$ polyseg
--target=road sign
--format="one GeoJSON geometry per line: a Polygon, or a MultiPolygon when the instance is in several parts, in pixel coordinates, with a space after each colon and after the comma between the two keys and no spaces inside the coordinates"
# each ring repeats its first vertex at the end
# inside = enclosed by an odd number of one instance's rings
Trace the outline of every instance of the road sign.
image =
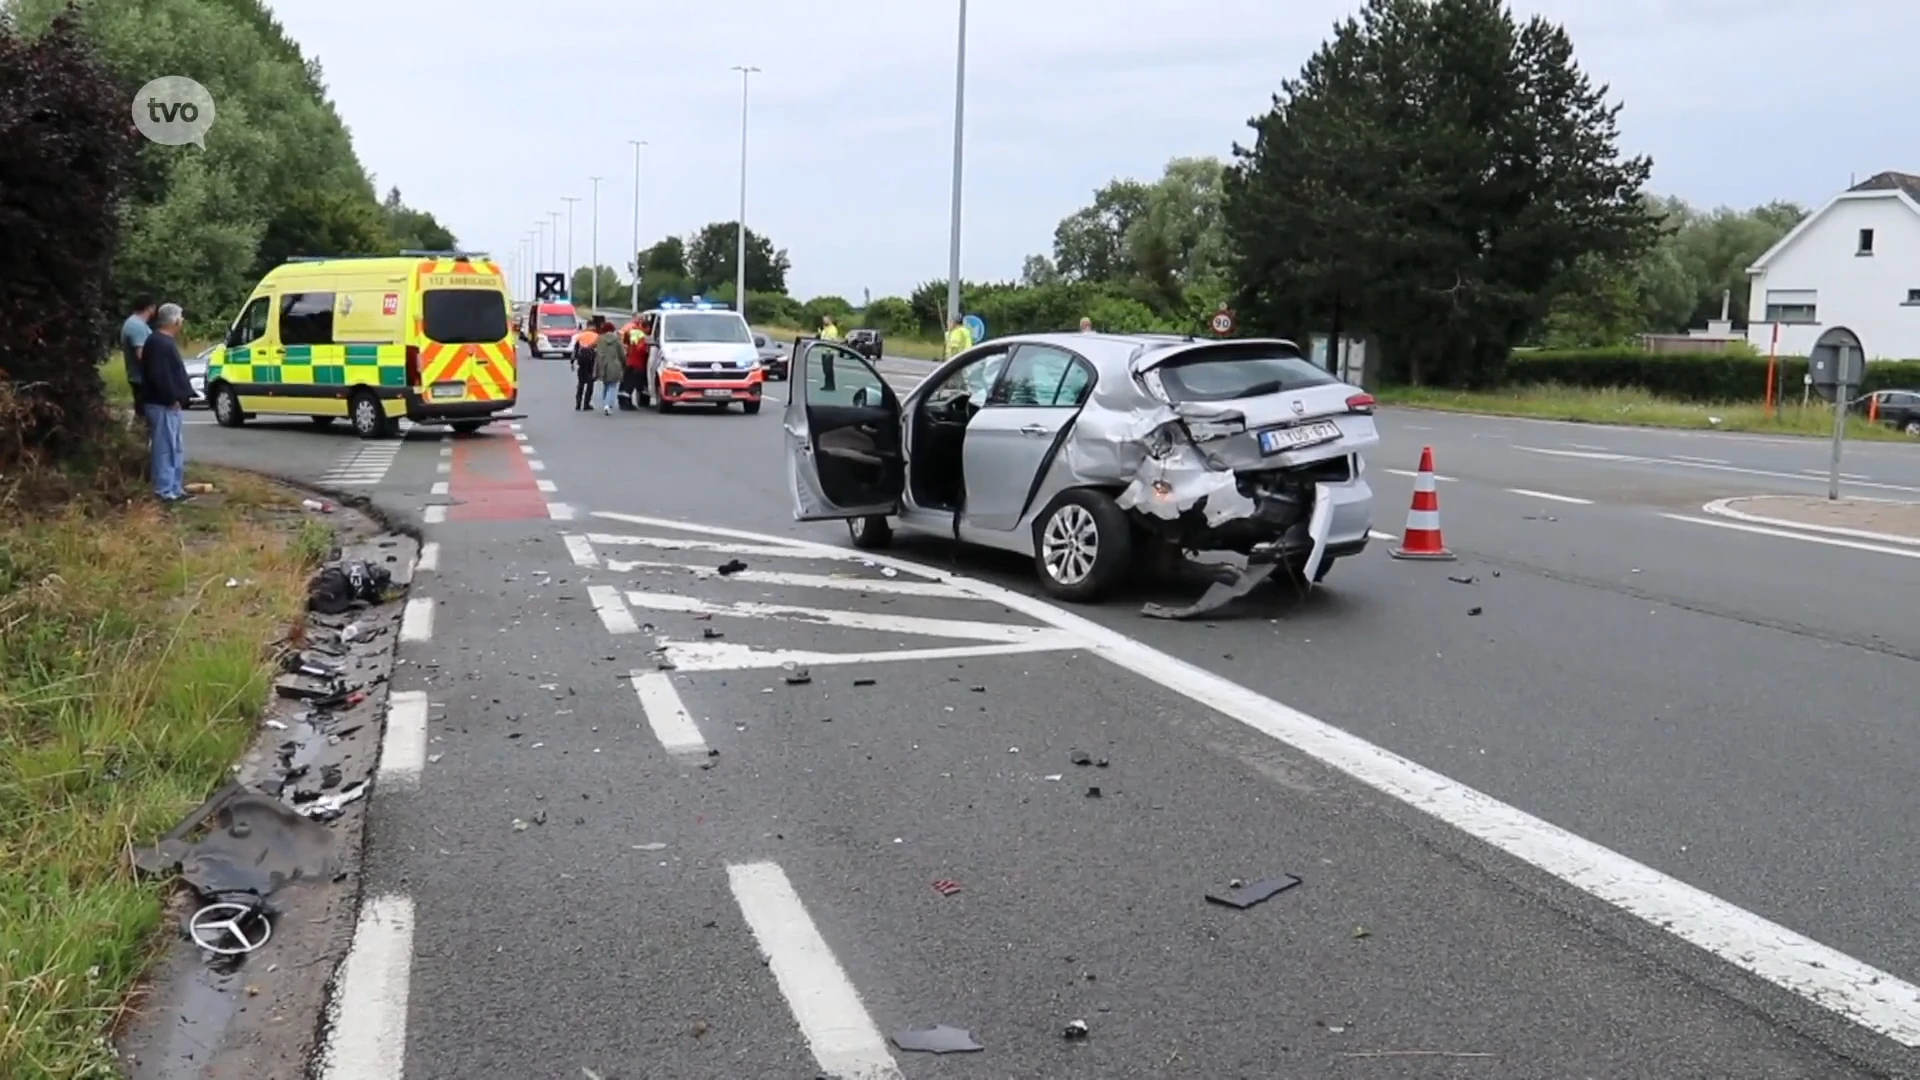
{"type": "Polygon", "coordinates": [[[983,320],[977,315],[966,315],[962,321],[976,343],[985,339],[987,335],[987,327],[983,320]]]}
{"type": "Polygon", "coordinates": [[[552,302],[566,299],[566,292],[564,274],[559,272],[535,272],[535,299],[541,302],[552,302]]]}
{"type": "Polygon", "coordinates": [[[1863,352],[1851,343],[1817,345],[1809,359],[1808,379],[1815,391],[1824,401],[1833,402],[1838,390],[1844,398],[1851,398],[1864,381],[1865,366],[1863,352]]]}
{"type": "Polygon", "coordinates": [[[1235,325],[1234,313],[1223,303],[1210,320],[1210,328],[1215,335],[1224,336],[1232,333],[1235,325]]]}

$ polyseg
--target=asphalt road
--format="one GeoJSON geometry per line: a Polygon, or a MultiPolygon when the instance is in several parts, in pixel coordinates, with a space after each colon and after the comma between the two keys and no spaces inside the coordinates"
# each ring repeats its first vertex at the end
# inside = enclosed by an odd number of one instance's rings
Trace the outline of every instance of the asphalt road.
{"type": "MultiPolygon", "coordinates": [[[[1920,851],[1911,823],[1920,741],[1912,726],[1920,551],[1745,531],[1701,508],[1732,495],[1824,490],[1825,444],[1389,412],[1370,469],[1383,534],[1400,531],[1421,446],[1435,448],[1450,565],[1395,563],[1377,543],[1306,599],[1261,594],[1205,623],[1147,621],[1140,601],[1189,597],[1192,586],[1158,585],[1064,618],[1043,604],[1021,560],[903,542],[885,563],[842,550],[845,531],[790,520],[777,403],[760,415],[574,413],[564,364],[525,362],[519,429],[371,444],[301,426],[189,427],[188,454],[342,484],[423,521],[429,550],[396,687],[429,694],[426,740],[418,781],[379,792],[371,809],[368,902],[335,1033],[333,1079],[470,1077],[1455,1077],[1815,1077],[1912,1075],[1920,1001],[1910,882],[1920,851]],[[932,1023],[967,1028],[987,1048],[979,1056],[906,1053],[884,1036],[932,1023]],[[1247,911],[1208,904],[1208,891],[1288,872],[1303,883],[1247,911]]],[[[1849,447],[1846,469],[1883,498],[1920,494],[1920,447],[1849,447]]],[[[928,365],[888,361],[902,383],[928,365]]]]}

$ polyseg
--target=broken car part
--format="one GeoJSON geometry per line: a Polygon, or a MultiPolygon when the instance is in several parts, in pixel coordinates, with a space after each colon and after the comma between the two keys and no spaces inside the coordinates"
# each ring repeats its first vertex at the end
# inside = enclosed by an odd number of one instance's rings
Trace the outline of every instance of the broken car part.
{"type": "Polygon", "coordinates": [[[1236,881],[1223,893],[1208,893],[1205,898],[1210,903],[1242,910],[1254,906],[1302,883],[1302,879],[1296,875],[1284,874],[1277,877],[1246,883],[1236,881]]]}
{"type": "Polygon", "coordinates": [[[1069,1022],[1062,1031],[1062,1038],[1071,1041],[1085,1040],[1090,1034],[1090,1028],[1086,1021],[1080,1019],[1076,1019],[1069,1022]]]}
{"type": "Polygon", "coordinates": [[[936,1025],[928,1028],[910,1029],[893,1033],[889,1037],[902,1052],[925,1052],[937,1054],[978,1052],[985,1048],[973,1038],[970,1031],[945,1025],[936,1025]]]}
{"type": "Polygon", "coordinates": [[[199,947],[220,956],[235,956],[253,952],[270,940],[272,933],[271,922],[260,905],[228,901],[209,903],[192,912],[188,919],[186,928],[188,935],[199,947]]]}
{"type": "Polygon", "coordinates": [[[361,604],[376,604],[381,602],[392,583],[392,574],[385,566],[365,560],[330,561],[314,573],[308,584],[308,605],[310,610],[321,614],[336,615],[346,612],[361,604]]]}

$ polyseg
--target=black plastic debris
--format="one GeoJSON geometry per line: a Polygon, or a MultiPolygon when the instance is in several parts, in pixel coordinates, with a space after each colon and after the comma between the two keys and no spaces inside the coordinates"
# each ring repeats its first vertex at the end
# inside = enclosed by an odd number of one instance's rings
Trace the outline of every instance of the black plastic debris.
{"type": "Polygon", "coordinates": [[[1252,907],[1302,883],[1302,879],[1296,875],[1284,874],[1277,877],[1251,882],[1234,882],[1226,891],[1219,893],[1208,893],[1204,899],[1211,903],[1242,910],[1252,907]]]}
{"type": "Polygon", "coordinates": [[[805,669],[798,669],[785,675],[784,680],[787,685],[797,686],[810,684],[812,680],[809,672],[805,669]]]}
{"type": "Polygon", "coordinates": [[[718,567],[718,573],[725,577],[747,570],[749,565],[738,559],[731,559],[718,567]]]}
{"type": "Polygon", "coordinates": [[[942,1024],[926,1028],[910,1029],[893,1033],[889,1036],[897,1048],[904,1052],[924,1052],[936,1054],[980,1052],[985,1048],[973,1038],[970,1031],[942,1024]]]}
{"type": "Polygon", "coordinates": [[[339,862],[332,832],[299,811],[270,796],[231,783],[194,811],[153,847],[133,851],[132,862],[140,872],[157,875],[177,871],[182,879],[206,899],[231,898],[238,893],[262,899],[295,882],[332,880],[339,862]],[[205,823],[206,834],[193,842],[186,838],[205,823]]]}
{"type": "Polygon", "coordinates": [[[1263,561],[1250,564],[1244,568],[1228,565],[1217,565],[1205,567],[1216,578],[1200,599],[1189,605],[1177,608],[1151,602],[1142,606],[1142,614],[1153,618],[1173,620],[1184,620],[1216,611],[1238,598],[1246,595],[1269,578],[1279,566],[1277,562],[1263,561]]]}
{"type": "Polygon", "coordinates": [[[1076,1019],[1069,1022],[1062,1031],[1062,1037],[1069,1041],[1079,1041],[1087,1039],[1090,1034],[1090,1028],[1086,1021],[1080,1019],[1076,1019]]]}
{"type": "Polygon", "coordinates": [[[321,567],[310,579],[308,586],[308,607],[315,612],[331,615],[344,613],[364,604],[376,604],[382,601],[392,582],[392,573],[386,566],[364,560],[337,560],[321,567]]]}
{"type": "Polygon", "coordinates": [[[1103,792],[1101,787],[1097,786],[1089,786],[1085,792],[1086,797],[1097,799],[1103,797],[1103,792]]]}
{"type": "Polygon", "coordinates": [[[1476,606],[1469,609],[1468,614],[1471,617],[1476,617],[1483,614],[1483,607],[1476,606]]]}
{"type": "Polygon", "coordinates": [[[868,687],[876,685],[876,680],[872,678],[857,678],[853,681],[853,685],[857,687],[868,687]]]}
{"type": "Polygon", "coordinates": [[[1447,579],[1451,582],[1466,585],[1470,585],[1475,584],[1477,580],[1474,576],[1466,575],[1449,575],[1447,579]]]}
{"type": "Polygon", "coordinates": [[[1077,766],[1088,766],[1093,764],[1093,757],[1085,751],[1075,750],[1070,753],[1070,759],[1071,763],[1077,766]]]}
{"type": "Polygon", "coordinates": [[[719,639],[724,637],[724,633],[716,630],[709,626],[702,629],[702,635],[703,639],[710,640],[719,639]]]}

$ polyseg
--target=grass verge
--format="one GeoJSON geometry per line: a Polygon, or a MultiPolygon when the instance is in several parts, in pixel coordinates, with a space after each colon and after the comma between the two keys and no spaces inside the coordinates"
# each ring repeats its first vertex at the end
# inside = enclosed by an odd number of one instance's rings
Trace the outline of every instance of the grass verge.
{"type": "MultiPolygon", "coordinates": [[[[1481,414],[1648,427],[1830,437],[1833,427],[1832,407],[1819,402],[1803,407],[1797,400],[1787,402],[1770,418],[1760,403],[1697,404],[1665,399],[1636,388],[1583,389],[1547,385],[1497,391],[1477,392],[1404,387],[1383,388],[1376,396],[1384,404],[1481,414]]],[[[1848,419],[1847,437],[1880,441],[1911,440],[1905,434],[1856,416],[1848,419]]]]}
{"type": "Polygon", "coordinates": [[[53,513],[29,513],[19,486],[0,493],[0,1076],[13,1080],[67,1079],[117,1076],[107,1039],[127,996],[165,940],[158,932],[169,883],[137,880],[126,867],[128,847],[152,842],[222,783],[250,740],[273,677],[272,645],[302,617],[308,571],[332,546],[331,529],[305,518],[285,491],[248,474],[196,469],[191,479],[212,482],[217,492],[172,510],[129,495],[139,478],[122,476],[121,492],[82,491],[53,513]]]}
{"type": "MultiPolygon", "coordinates": [[[[938,361],[944,358],[944,345],[940,342],[932,342],[914,338],[883,335],[884,355],[926,360],[938,361]]],[[[814,331],[782,326],[757,325],[752,328],[769,336],[776,342],[789,344],[798,337],[814,335],[814,331]]]]}

